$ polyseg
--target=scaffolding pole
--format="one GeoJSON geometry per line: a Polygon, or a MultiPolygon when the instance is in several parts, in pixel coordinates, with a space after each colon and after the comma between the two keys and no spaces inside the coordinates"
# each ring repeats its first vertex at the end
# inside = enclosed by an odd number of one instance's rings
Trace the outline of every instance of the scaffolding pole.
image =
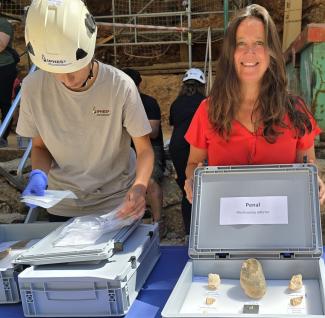
{"type": "Polygon", "coordinates": [[[188,16],[188,52],[189,64],[189,68],[193,67],[192,66],[192,40],[191,23],[191,0],[188,0],[187,12],[188,16]]]}

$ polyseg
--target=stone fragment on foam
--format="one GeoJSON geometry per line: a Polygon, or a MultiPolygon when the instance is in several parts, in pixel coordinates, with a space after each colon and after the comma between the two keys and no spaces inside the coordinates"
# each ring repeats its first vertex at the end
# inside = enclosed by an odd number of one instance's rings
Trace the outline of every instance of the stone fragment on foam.
{"type": "Polygon", "coordinates": [[[293,291],[296,291],[302,288],[303,284],[302,279],[302,275],[300,274],[296,274],[298,275],[293,275],[290,281],[288,288],[293,291]]]}
{"type": "Polygon", "coordinates": [[[259,299],[263,297],[266,292],[267,287],[261,263],[257,260],[252,258],[251,259],[245,260],[242,265],[240,273],[240,284],[244,291],[247,296],[254,299],[259,299]]]}
{"type": "Polygon", "coordinates": [[[219,289],[221,280],[220,281],[220,276],[218,274],[210,273],[208,275],[208,288],[212,290],[214,290],[219,289]]]}

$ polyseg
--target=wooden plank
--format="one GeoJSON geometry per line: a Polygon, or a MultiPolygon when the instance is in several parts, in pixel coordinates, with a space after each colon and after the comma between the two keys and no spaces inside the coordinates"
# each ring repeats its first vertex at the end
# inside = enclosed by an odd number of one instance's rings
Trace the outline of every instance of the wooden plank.
{"type": "MultiPolygon", "coordinates": [[[[188,69],[188,62],[174,62],[172,63],[160,63],[151,65],[143,66],[136,66],[132,67],[140,71],[141,70],[145,70],[164,69],[188,69]]],[[[192,68],[193,67],[195,67],[203,69],[204,65],[204,62],[195,62],[194,60],[192,68]]]]}
{"type": "Polygon", "coordinates": [[[188,45],[186,44],[180,44],[180,60],[181,62],[185,62],[189,60],[188,47],[188,45]]]}
{"type": "MultiPolygon", "coordinates": [[[[142,74],[140,75],[152,75],[173,74],[184,74],[188,68],[188,62],[180,62],[176,63],[166,63],[158,64],[143,66],[128,66],[137,70],[142,74]]],[[[192,62],[192,67],[200,68],[202,71],[204,68],[204,62],[192,62]]]]}
{"type": "Polygon", "coordinates": [[[285,3],[284,24],[283,39],[283,43],[282,48],[284,52],[301,31],[302,4],[302,0],[286,0],[285,3]]]}

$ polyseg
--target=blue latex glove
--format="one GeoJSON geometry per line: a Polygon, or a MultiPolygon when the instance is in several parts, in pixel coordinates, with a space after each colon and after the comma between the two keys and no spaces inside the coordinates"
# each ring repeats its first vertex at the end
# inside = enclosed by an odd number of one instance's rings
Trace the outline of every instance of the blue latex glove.
{"type": "MultiPolygon", "coordinates": [[[[32,195],[43,196],[48,183],[48,178],[46,174],[41,170],[37,169],[33,170],[32,170],[29,176],[29,181],[25,189],[22,194],[23,196],[26,195],[32,195]]],[[[28,206],[34,209],[35,205],[30,204],[25,204],[28,206]]]]}

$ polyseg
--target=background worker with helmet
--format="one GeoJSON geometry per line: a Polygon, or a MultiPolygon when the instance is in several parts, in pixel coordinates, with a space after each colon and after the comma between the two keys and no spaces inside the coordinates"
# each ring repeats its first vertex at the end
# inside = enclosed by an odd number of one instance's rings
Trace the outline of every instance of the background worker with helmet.
{"type": "Polygon", "coordinates": [[[19,135],[33,138],[32,157],[32,171],[29,178],[29,182],[23,194],[43,195],[45,189],[70,190],[75,193],[78,199],[66,199],[49,209],[51,221],[98,212],[104,213],[123,203],[119,213],[120,217],[131,216],[138,219],[144,213],[146,190],[153,166],[153,153],[150,143],[149,135],[151,129],[136,87],[131,79],[121,71],[111,66],[100,63],[94,59],[97,28],[94,20],[81,0],[58,1],[42,0],[34,0],[29,8],[26,20],[25,38],[28,52],[31,59],[40,69],[24,79],[22,86],[22,98],[17,130],[19,135]],[[137,157],[130,146],[131,137],[135,146],[137,157]]]}
{"type": "Polygon", "coordinates": [[[186,234],[189,235],[191,218],[191,205],[188,201],[184,189],[184,183],[186,178],[185,171],[189,154],[190,146],[184,138],[184,136],[199,105],[204,98],[205,100],[205,77],[202,71],[196,68],[190,68],[185,74],[183,78],[183,83],[178,96],[171,106],[169,120],[170,124],[173,128],[169,149],[170,155],[177,174],[176,181],[182,192],[182,200],[181,207],[183,220],[186,234]]]}

